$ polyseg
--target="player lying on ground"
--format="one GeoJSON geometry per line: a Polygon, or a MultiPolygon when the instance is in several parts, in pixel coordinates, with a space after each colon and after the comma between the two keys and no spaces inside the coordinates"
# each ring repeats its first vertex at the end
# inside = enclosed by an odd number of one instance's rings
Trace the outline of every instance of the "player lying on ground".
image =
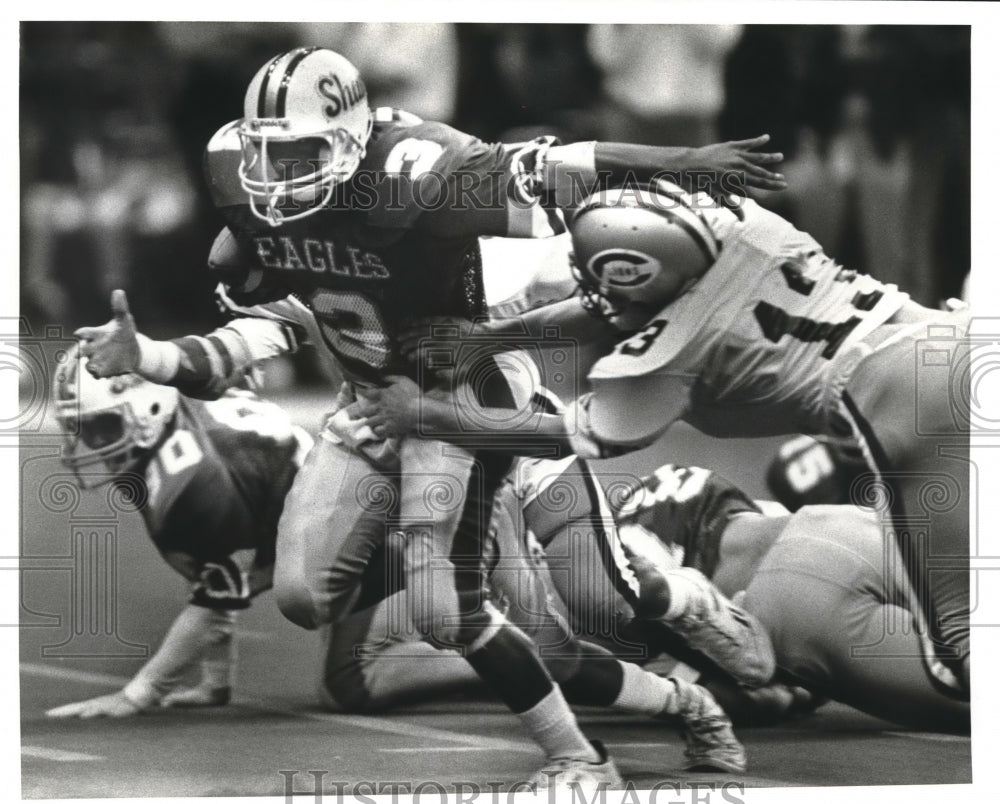
{"type": "Polygon", "coordinates": [[[104,483],[121,483],[140,489],[141,513],[150,537],[165,561],[191,583],[191,599],[172,624],[158,650],[121,692],[61,706],[46,712],[50,717],[125,717],[158,705],[218,705],[229,700],[235,649],[232,635],[238,611],[271,586],[276,528],[285,495],[313,440],[292,422],[283,410],[245,391],[232,391],[210,403],[184,398],[174,388],[152,384],[133,374],[98,381],[86,372],[73,352],[54,377],[56,416],[67,438],[63,460],[75,472],[82,488],[104,483]],[[186,675],[201,664],[202,679],[194,688],[180,688],[186,675]]]}
{"type": "MultiPolygon", "coordinates": [[[[175,621],[156,654],[121,692],[52,708],[49,717],[127,717],[158,705],[210,706],[228,703],[234,658],[232,636],[236,612],[271,585],[277,523],[285,493],[313,441],[279,408],[246,392],[231,391],[218,400],[207,402],[182,398],[173,387],[154,385],[133,374],[101,380],[90,377],[75,352],[56,375],[57,418],[67,437],[65,460],[85,487],[105,482],[130,484],[146,491],[141,511],[154,543],[168,562],[192,582],[192,600],[175,621]],[[191,690],[178,687],[201,662],[202,682],[191,690]]],[[[666,681],[646,673],[630,673],[598,647],[562,639],[559,653],[548,661],[574,701],[614,706],[631,712],[678,717],[684,725],[689,767],[744,770],[746,757],[727,719],[706,690],[683,681],[666,681]]],[[[693,632],[714,627],[698,614],[720,596],[702,577],[688,595],[686,608],[675,613],[676,626],[693,632]]],[[[384,596],[387,572],[383,547],[366,570],[362,599],[384,596]]],[[[774,661],[766,637],[763,651],[739,653],[766,662],[755,670],[760,681],[771,675],[774,661]]],[[[762,632],[756,622],[742,626],[748,640],[762,632]]],[[[352,634],[353,623],[362,614],[347,616],[343,633],[352,634]]],[[[743,677],[755,679],[749,667],[743,677]]]]}
{"type": "MultiPolygon", "coordinates": [[[[662,181],[650,187],[633,187],[594,194],[569,219],[580,295],[506,321],[460,328],[463,334],[500,334],[526,327],[540,337],[546,326],[559,326],[563,337],[605,342],[617,336],[617,346],[591,368],[587,379],[592,390],[573,403],[563,421],[551,416],[517,420],[520,430],[566,438],[580,455],[594,457],[617,454],[649,444],[678,418],[715,437],[739,437],[807,433],[859,446],[886,488],[900,549],[921,605],[915,614],[927,639],[928,673],[960,697],[968,698],[969,591],[968,586],[969,486],[968,439],[961,407],[968,398],[968,310],[937,311],[918,306],[904,292],[836,264],[813,238],[747,198],[723,204],[662,181]],[[918,547],[914,522],[929,535],[927,547],[918,547]]],[[[491,412],[464,413],[452,404],[423,409],[422,433],[452,432],[474,420],[503,421],[491,412]]],[[[407,353],[438,354],[448,344],[429,338],[426,324],[402,333],[407,353]]],[[[376,391],[372,396],[407,393],[376,391]]]]}
{"type": "MultiPolygon", "coordinates": [[[[292,329],[306,332],[357,388],[381,383],[388,373],[410,371],[395,347],[395,333],[403,315],[469,315],[483,312],[477,236],[533,236],[554,231],[541,199],[566,204],[601,175],[613,180],[633,171],[641,178],[674,170],[684,179],[707,171],[716,187],[736,177],[752,186],[780,190],[784,179],[765,168],[782,157],[754,152],[767,138],[691,149],[588,142],[562,146],[548,137],[517,146],[489,145],[442,124],[422,121],[399,109],[369,110],[365,84],[355,67],[337,53],[321,48],[299,48],[270,59],[251,80],[244,99],[244,118],[224,125],[208,145],[206,167],[213,198],[227,226],[216,242],[212,260],[232,309],[249,316],[211,334],[160,343],[132,337],[123,298],[114,303],[116,322],[80,331],[91,372],[102,377],[131,371],[206,398],[239,380],[253,362],[290,349],[292,329]]],[[[414,622],[428,639],[465,645],[466,658],[534,735],[558,772],[589,774],[618,782],[612,762],[583,736],[548,672],[518,629],[496,627],[503,618],[478,602],[479,579],[459,567],[431,578],[429,558],[474,550],[496,485],[509,467],[509,458],[474,446],[458,451],[429,440],[402,440],[396,448],[376,439],[352,446],[320,439],[295,480],[280,522],[274,584],[277,601],[287,618],[307,629],[338,621],[348,613],[365,565],[386,534],[373,528],[386,492],[398,498],[398,529],[406,534],[405,572],[414,622]],[[444,477],[450,504],[435,490],[444,477]],[[385,472],[398,479],[387,487],[385,472]]],[[[502,386],[491,389],[483,403],[509,408],[511,397],[502,386]]]]}
{"type": "MultiPolygon", "coordinates": [[[[559,461],[526,460],[500,491],[491,530],[495,541],[491,586],[495,598],[543,644],[558,645],[558,619],[627,660],[707,686],[735,720],[756,724],[794,717],[828,697],[909,728],[965,733],[969,728],[969,705],[941,692],[924,671],[920,638],[912,626],[913,596],[894,543],[885,539],[877,516],[853,506],[809,506],[792,515],[773,503],[759,505],[709,469],[666,466],[623,489],[620,473],[603,478],[614,490],[611,502],[600,498],[600,511],[591,510],[595,477],[580,460],[559,461]],[[702,571],[726,594],[739,596],[746,609],[764,623],[774,643],[778,668],[774,683],[752,691],[734,684],[702,657],[671,642],[669,634],[649,628],[619,592],[621,568],[591,534],[611,514],[633,571],[667,573],[678,565],[702,571]]],[[[330,637],[324,675],[324,696],[333,708],[377,712],[394,705],[471,688],[475,680],[454,654],[419,645],[399,596],[362,609],[330,637]],[[414,660],[424,670],[413,674],[414,660]]]]}

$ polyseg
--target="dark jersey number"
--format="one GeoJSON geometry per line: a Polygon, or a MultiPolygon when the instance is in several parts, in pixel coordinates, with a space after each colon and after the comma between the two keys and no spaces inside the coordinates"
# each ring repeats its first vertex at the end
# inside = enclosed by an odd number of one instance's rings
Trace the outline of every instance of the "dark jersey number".
{"type": "MultiPolygon", "coordinates": [[[[793,315],[767,302],[761,301],[754,307],[754,314],[765,337],[774,343],[786,334],[804,342],[826,342],[826,346],[821,353],[822,358],[831,359],[852,330],[861,322],[861,318],[853,316],[842,322],[820,322],[809,318],[793,315]]],[[[805,276],[801,267],[793,262],[786,262],[779,267],[788,288],[800,295],[809,296],[815,285],[815,281],[805,276]]],[[[856,294],[852,300],[853,307],[865,311],[872,309],[882,297],[882,292],[877,290],[867,294],[856,294]]],[[[852,281],[857,275],[852,272],[842,280],[838,274],[838,281],[852,281]]]]}
{"type": "Polygon", "coordinates": [[[655,340],[662,332],[668,322],[664,319],[657,319],[652,322],[642,331],[623,343],[620,349],[620,353],[627,356],[638,357],[644,354],[652,345],[655,340]]]}

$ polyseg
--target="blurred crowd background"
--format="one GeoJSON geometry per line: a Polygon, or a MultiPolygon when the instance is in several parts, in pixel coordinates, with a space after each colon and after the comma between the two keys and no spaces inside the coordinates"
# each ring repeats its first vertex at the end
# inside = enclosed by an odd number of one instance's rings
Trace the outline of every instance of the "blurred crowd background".
{"type": "Polygon", "coordinates": [[[297,45],[322,45],[341,51],[361,70],[374,105],[391,105],[452,125],[489,141],[515,141],[552,132],[568,141],[597,138],[655,144],[694,145],[771,133],[773,149],[784,152],[789,191],[757,198],[815,236],[839,262],[899,285],[925,305],[962,294],[969,267],[970,28],[963,26],[854,26],[316,23],[46,22],[21,25],[20,155],[21,159],[21,308],[34,328],[57,324],[69,329],[107,320],[109,291],[125,287],[142,330],[161,338],[218,324],[204,258],[220,225],[205,192],[201,169],[203,147],[221,125],[242,115],[243,91],[254,73],[271,55],[297,45]]]}

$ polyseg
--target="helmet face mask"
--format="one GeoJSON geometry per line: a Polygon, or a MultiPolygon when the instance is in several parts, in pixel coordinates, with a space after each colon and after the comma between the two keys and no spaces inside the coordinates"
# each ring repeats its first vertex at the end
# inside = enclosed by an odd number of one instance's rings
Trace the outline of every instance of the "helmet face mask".
{"type": "Polygon", "coordinates": [[[687,194],[674,185],[661,182],[651,189],[627,188],[597,192],[583,202],[570,219],[569,226],[572,241],[571,268],[578,283],[582,306],[596,316],[611,321],[621,328],[639,327],[659,310],[687,291],[714,262],[719,253],[719,246],[708,223],[687,194]]]}
{"type": "Polygon", "coordinates": [[[238,129],[243,152],[237,174],[255,216],[275,226],[313,214],[329,202],[336,185],[348,180],[354,174],[364,156],[372,125],[365,87],[356,69],[339,54],[319,48],[300,48],[277,56],[261,68],[249,85],[244,102],[244,118],[238,129]]]}
{"type": "Polygon", "coordinates": [[[178,403],[178,393],[175,388],[156,385],[132,374],[106,379],[94,379],[85,369],[85,362],[74,349],[66,363],[57,370],[55,378],[55,416],[66,440],[61,461],[75,472],[80,487],[91,488],[102,485],[138,467],[159,445],[172,428],[178,403]]]}

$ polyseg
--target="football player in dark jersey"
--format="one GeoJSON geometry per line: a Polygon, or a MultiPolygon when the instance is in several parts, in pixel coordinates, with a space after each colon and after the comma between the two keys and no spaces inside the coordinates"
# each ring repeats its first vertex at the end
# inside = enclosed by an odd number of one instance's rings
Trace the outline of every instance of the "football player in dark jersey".
{"type": "Polygon", "coordinates": [[[141,484],[143,491],[140,511],[149,535],[165,561],[191,583],[191,598],[169,629],[156,653],[120,692],[54,708],[46,714],[53,717],[125,717],[158,705],[219,705],[229,701],[234,656],[233,631],[237,612],[271,586],[276,525],[288,490],[313,440],[291,421],[283,410],[245,391],[231,390],[219,399],[207,402],[183,398],[175,388],[153,384],[133,374],[97,380],[81,369],[81,363],[73,353],[55,376],[56,417],[67,439],[63,458],[84,488],[103,483],[141,484]],[[202,681],[190,690],[179,687],[186,673],[201,664],[202,681]]]}
{"type": "Polygon", "coordinates": [[[855,445],[801,434],[782,444],[772,459],[766,474],[767,487],[776,500],[793,512],[806,505],[864,503],[864,499],[852,499],[852,494],[857,495],[865,489],[865,477],[871,477],[871,470],[862,453],[855,445]]]}
{"type": "MultiPolygon", "coordinates": [[[[665,171],[691,181],[697,172],[716,182],[780,189],[784,179],[766,168],[782,157],[754,151],[766,138],[695,148],[657,148],[610,143],[559,145],[549,137],[519,146],[488,145],[448,127],[393,110],[369,110],[364,84],[356,69],[338,54],[321,48],[300,48],[274,57],[252,78],[245,97],[244,118],[224,126],[207,146],[206,166],[211,192],[227,226],[217,239],[209,262],[220,278],[220,298],[241,318],[209,335],[162,342],[136,337],[123,293],[114,293],[112,323],[78,331],[95,377],[131,372],[209,399],[240,379],[253,362],[293,348],[296,338],[309,337],[351,382],[342,404],[397,371],[424,380],[398,353],[393,337],[405,316],[472,315],[483,311],[477,235],[535,236],[554,232],[558,222],[548,205],[566,205],[600,177],[620,181],[630,171],[641,179],[665,171]]],[[[581,774],[616,782],[617,774],[602,748],[587,741],[527,637],[482,600],[480,572],[462,569],[453,557],[476,551],[495,487],[509,467],[510,458],[474,446],[456,451],[430,439],[385,440],[360,427],[351,439],[324,433],[289,493],[279,528],[274,590],[286,617],[309,629],[341,619],[353,601],[363,569],[385,538],[385,513],[392,511],[393,530],[405,534],[404,567],[415,626],[429,641],[463,646],[466,659],[520,718],[553,763],[537,780],[542,787],[581,774]]],[[[503,382],[486,382],[476,389],[481,403],[510,408],[514,402],[503,382]]]]}

